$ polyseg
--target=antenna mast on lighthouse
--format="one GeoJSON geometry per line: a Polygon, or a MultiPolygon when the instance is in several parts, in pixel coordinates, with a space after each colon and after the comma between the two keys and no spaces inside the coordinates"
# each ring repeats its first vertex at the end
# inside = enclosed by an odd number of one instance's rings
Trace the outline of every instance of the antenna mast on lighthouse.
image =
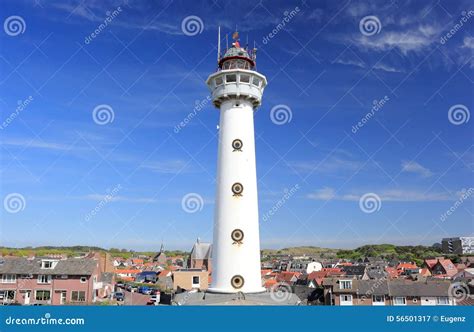
{"type": "Polygon", "coordinates": [[[219,64],[221,53],[221,47],[220,26],[218,28],[218,44],[217,57],[217,61],[219,64]]]}

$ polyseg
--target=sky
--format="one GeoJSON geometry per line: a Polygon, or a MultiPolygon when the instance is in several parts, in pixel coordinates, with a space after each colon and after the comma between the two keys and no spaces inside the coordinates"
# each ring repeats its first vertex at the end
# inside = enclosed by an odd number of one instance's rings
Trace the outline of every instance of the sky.
{"type": "Polygon", "coordinates": [[[17,247],[47,245],[91,245],[139,250],[178,249],[189,250],[198,237],[203,241],[212,241],[219,112],[210,101],[205,79],[216,70],[218,25],[222,31],[222,45],[238,28],[241,44],[258,47],[257,70],[268,79],[261,106],[255,113],[255,121],[261,248],[278,248],[307,245],[335,248],[352,248],[367,244],[431,245],[445,237],[473,236],[474,184],[473,118],[469,121],[473,104],[474,5],[469,1],[117,1],[2,0],[3,29],[0,33],[1,228],[0,245],[17,247]]]}

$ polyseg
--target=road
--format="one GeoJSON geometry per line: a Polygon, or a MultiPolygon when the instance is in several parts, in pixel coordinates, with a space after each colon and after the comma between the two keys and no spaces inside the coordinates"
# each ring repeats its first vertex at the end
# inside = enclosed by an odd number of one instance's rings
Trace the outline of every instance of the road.
{"type": "Polygon", "coordinates": [[[125,297],[124,304],[125,305],[146,305],[150,297],[150,295],[146,295],[136,292],[129,292],[124,290],[125,297]]]}

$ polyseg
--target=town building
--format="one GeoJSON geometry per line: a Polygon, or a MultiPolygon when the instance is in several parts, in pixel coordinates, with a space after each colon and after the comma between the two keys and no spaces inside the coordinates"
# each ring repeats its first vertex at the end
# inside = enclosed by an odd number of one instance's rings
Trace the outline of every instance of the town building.
{"type": "Polygon", "coordinates": [[[208,243],[201,242],[199,238],[198,238],[192,248],[190,255],[188,259],[188,268],[193,269],[203,269],[208,271],[212,271],[212,244],[208,243]]]}
{"type": "Polygon", "coordinates": [[[108,274],[101,275],[98,260],[87,258],[70,258],[62,259],[58,258],[12,257],[0,258],[0,301],[5,304],[16,303],[27,305],[40,304],[62,305],[67,304],[91,304],[110,291],[103,289],[106,285],[112,282],[113,277],[108,274]]]}
{"type": "Polygon", "coordinates": [[[450,254],[474,254],[474,237],[454,237],[452,238],[443,238],[441,243],[443,253],[450,254]]]}
{"type": "Polygon", "coordinates": [[[209,272],[204,270],[198,269],[181,269],[173,273],[173,289],[177,290],[178,288],[186,290],[190,290],[195,289],[204,290],[208,289],[209,283],[209,272]]]}
{"type": "Polygon", "coordinates": [[[376,280],[346,279],[344,278],[328,278],[323,280],[325,304],[330,305],[373,305],[371,306],[397,305],[401,306],[410,305],[456,305],[449,291],[451,283],[443,280],[419,281],[382,279],[376,280]]]}

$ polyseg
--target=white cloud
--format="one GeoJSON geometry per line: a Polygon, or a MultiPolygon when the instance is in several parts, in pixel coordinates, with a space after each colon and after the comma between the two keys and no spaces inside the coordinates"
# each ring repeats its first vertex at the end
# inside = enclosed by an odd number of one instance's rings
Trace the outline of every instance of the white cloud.
{"type": "Polygon", "coordinates": [[[187,161],[181,160],[167,160],[163,161],[159,161],[147,162],[141,165],[141,168],[149,169],[153,171],[158,173],[169,174],[176,174],[191,171],[191,168],[187,161]]]}
{"type": "Polygon", "coordinates": [[[394,67],[381,63],[377,63],[371,68],[388,72],[403,72],[403,71],[394,67]]]}
{"type": "MultiPolygon", "coordinates": [[[[444,201],[449,201],[457,198],[455,196],[444,193],[427,193],[419,190],[401,189],[383,189],[385,190],[371,191],[379,196],[382,201],[403,202],[421,202],[444,201]]],[[[332,188],[325,187],[325,188],[317,190],[313,193],[307,195],[307,199],[318,200],[328,200],[333,199],[343,201],[358,201],[366,192],[359,191],[358,193],[337,194],[335,190],[332,188]]]]}
{"type": "Polygon", "coordinates": [[[403,161],[401,165],[402,169],[402,172],[406,172],[415,173],[420,175],[423,177],[431,177],[433,174],[433,172],[427,168],[414,161],[403,161]]]}
{"type": "Polygon", "coordinates": [[[355,59],[354,60],[348,59],[341,59],[337,58],[333,63],[345,65],[349,65],[356,66],[361,68],[365,68],[366,67],[364,63],[362,61],[355,59]]]}
{"type": "Polygon", "coordinates": [[[365,163],[359,161],[351,160],[335,156],[332,156],[327,158],[320,161],[306,161],[290,162],[289,164],[298,171],[306,172],[329,173],[339,173],[342,171],[347,171],[354,172],[359,170],[364,167],[365,163]]]}
{"type": "Polygon", "coordinates": [[[385,30],[381,33],[375,36],[368,37],[361,34],[356,36],[356,45],[360,48],[364,50],[386,51],[396,47],[402,54],[406,55],[410,52],[420,52],[439,40],[439,36],[442,31],[441,27],[434,25],[420,25],[416,27],[407,28],[405,31],[389,31],[385,30]]]}
{"type": "Polygon", "coordinates": [[[307,197],[314,200],[330,200],[334,198],[335,196],[335,190],[332,188],[326,187],[315,191],[315,192],[308,195],[307,197]]]}
{"type": "Polygon", "coordinates": [[[92,194],[82,197],[85,199],[97,201],[103,201],[101,200],[112,202],[117,202],[121,201],[122,202],[143,203],[151,203],[156,202],[156,200],[151,198],[135,198],[120,196],[107,195],[99,194],[92,194]]]}
{"type": "Polygon", "coordinates": [[[462,47],[465,48],[474,49],[474,37],[465,37],[463,41],[463,43],[462,47]]]}
{"type": "Polygon", "coordinates": [[[1,142],[2,145],[19,146],[19,147],[30,148],[34,148],[54,150],[67,150],[71,148],[72,147],[64,144],[63,144],[52,142],[47,142],[42,140],[30,139],[32,140],[26,139],[9,139],[1,142]]]}

